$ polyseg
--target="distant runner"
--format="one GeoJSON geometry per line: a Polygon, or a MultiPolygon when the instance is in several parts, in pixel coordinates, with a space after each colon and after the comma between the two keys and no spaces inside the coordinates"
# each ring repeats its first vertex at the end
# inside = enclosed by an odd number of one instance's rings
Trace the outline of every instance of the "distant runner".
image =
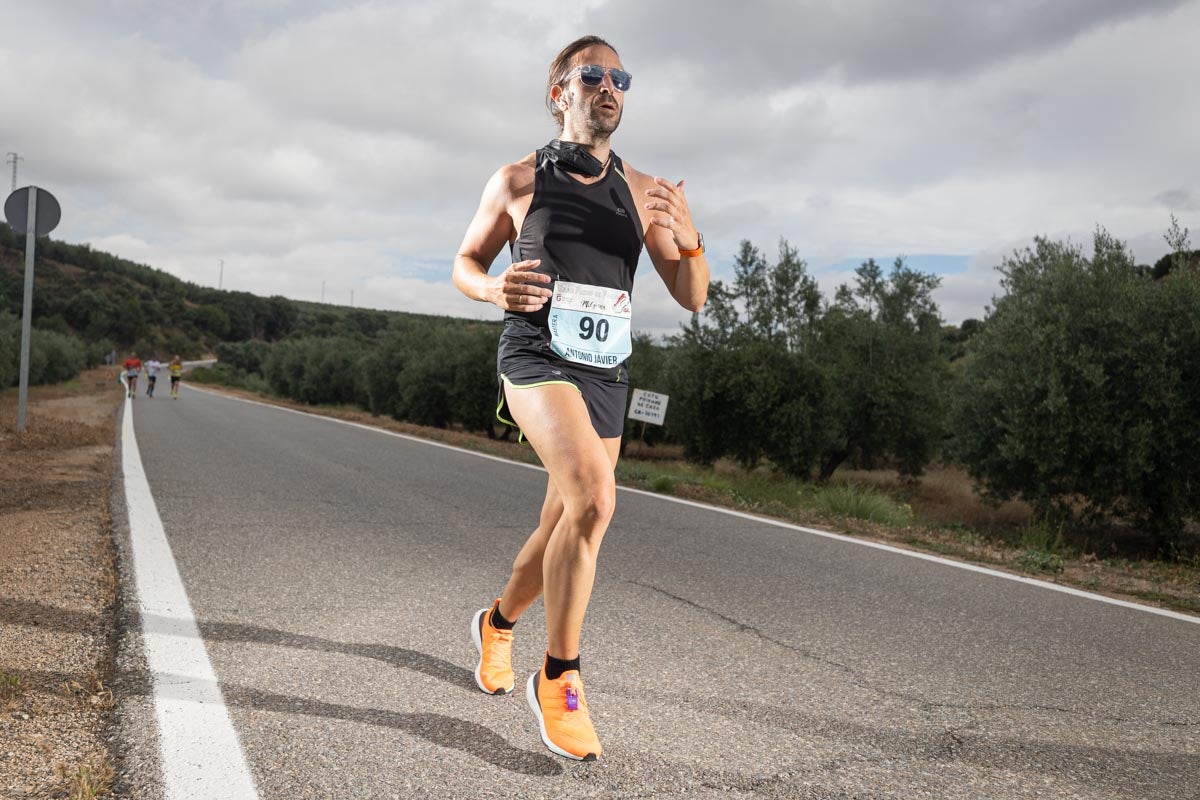
{"type": "Polygon", "coordinates": [[[125,360],[124,365],[128,391],[128,397],[134,398],[136,394],[137,381],[139,373],[142,367],[142,362],[137,357],[136,353],[131,352],[129,357],[125,360]]]}
{"type": "Polygon", "coordinates": [[[153,397],[156,384],[158,370],[162,367],[158,360],[152,357],[145,365],[147,381],[147,386],[146,395],[151,398],[153,397]]]}
{"type": "Polygon", "coordinates": [[[183,373],[183,369],[179,354],[175,356],[169,364],[168,369],[171,386],[171,395],[174,400],[178,398],[179,385],[183,373]]]}
{"type": "Polygon", "coordinates": [[[560,137],[517,162],[500,168],[490,179],[454,262],[454,283],[467,296],[505,309],[505,324],[498,349],[499,420],[519,427],[550,473],[539,524],[520,551],[501,597],[475,614],[469,630],[480,656],[475,672],[476,685],[488,694],[506,694],[515,689],[511,653],[513,623],[543,594],[549,647],[543,664],[526,682],[526,697],[538,723],[542,741],[552,752],[572,759],[593,760],[602,754],[580,678],[580,631],[591,594],[599,548],[615,508],[615,469],[623,427],[629,380],[625,362],[630,354],[633,277],[643,244],[672,297],[685,309],[698,310],[706,299],[709,277],[703,242],[692,221],[682,185],[636,171],[610,150],[609,138],[618,126],[631,80],[613,47],[598,37],[588,35],[568,45],[551,64],[545,101],[560,127],[560,137]],[[514,263],[495,277],[487,270],[506,243],[514,263]]]}

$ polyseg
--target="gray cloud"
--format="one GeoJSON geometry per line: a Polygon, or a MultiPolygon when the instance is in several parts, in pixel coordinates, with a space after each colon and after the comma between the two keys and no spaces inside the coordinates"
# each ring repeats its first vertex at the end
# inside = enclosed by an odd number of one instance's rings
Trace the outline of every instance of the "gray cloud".
{"type": "MultiPolygon", "coordinates": [[[[106,5],[48,0],[12,8],[5,21],[19,33],[0,42],[0,72],[22,78],[0,83],[0,149],[22,152],[22,179],[52,188],[64,204],[63,239],[96,242],[199,282],[216,283],[216,258],[227,259],[226,286],[316,299],[323,279],[332,293],[378,307],[449,309],[486,317],[487,308],[459,299],[448,281],[449,264],[489,173],[541,145],[554,131],[542,104],[546,66],[561,46],[585,30],[609,36],[636,77],[614,148],[638,168],[687,182],[688,196],[718,275],[727,274],[738,240],[746,237],[768,253],[786,236],[811,263],[830,263],[862,253],[985,253],[1043,232],[1086,240],[1097,221],[1131,240],[1140,260],[1152,259],[1172,210],[1193,227],[1200,167],[1193,154],[1200,107],[1179,102],[1174,86],[1200,82],[1200,62],[1189,55],[1200,2],[1026,2],[971,4],[929,0],[909,2],[693,4],[685,15],[666,3],[594,0],[569,7],[554,0],[359,4],[294,0],[215,1],[192,4],[121,0],[106,5]]],[[[994,286],[992,263],[946,279],[940,292],[947,318],[981,315],[994,286]]],[[[645,264],[638,291],[640,328],[670,330],[684,319],[645,264]]]]}
{"type": "Polygon", "coordinates": [[[1163,205],[1172,210],[1185,211],[1193,211],[1200,210],[1200,202],[1194,193],[1185,189],[1177,188],[1161,192],[1153,198],[1153,202],[1163,205]]]}
{"type": "Polygon", "coordinates": [[[586,25],[611,32],[613,44],[637,53],[653,64],[686,62],[702,74],[699,83],[734,92],[757,91],[763,86],[779,88],[833,74],[846,82],[909,80],[927,78],[955,80],[1011,59],[1053,49],[1092,29],[1140,16],[1160,13],[1184,5],[1186,0],[1151,0],[1135,4],[1119,0],[1001,0],[985,3],[966,3],[955,0],[898,3],[887,0],[848,0],[835,4],[806,0],[743,0],[734,9],[722,4],[693,4],[683,15],[673,3],[614,0],[588,14],[586,25]]]}

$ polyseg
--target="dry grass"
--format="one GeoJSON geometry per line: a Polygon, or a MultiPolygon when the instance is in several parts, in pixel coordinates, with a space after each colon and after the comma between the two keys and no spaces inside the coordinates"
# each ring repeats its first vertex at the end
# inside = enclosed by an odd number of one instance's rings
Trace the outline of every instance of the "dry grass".
{"type": "Polygon", "coordinates": [[[107,755],[95,757],[77,766],[73,769],[60,762],[55,764],[55,770],[63,789],[71,800],[92,800],[99,797],[111,796],[114,771],[107,755]]]}
{"type": "Polygon", "coordinates": [[[632,439],[625,443],[624,457],[653,462],[678,461],[683,460],[683,447],[679,445],[663,444],[649,446],[637,439],[632,439]]]}
{"type": "Polygon", "coordinates": [[[20,699],[22,695],[21,680],[19,676],[6,674],[3,670],[0,670],[0,709],[6,712],[16,711],[20,706],[20,699]]]}
{"type": "Polygon", "coordinates": [[[975,489],[974,483],[962,468],[942,466],[929,469],[923,476],[911,482],[903,479],[896,470],[839,470],[834,477],[834,481],[875,488],[896,497],[904,497],[911,507],[918,522],[930,526],[962,526],[994,532],[1016,531],[1033,523],[1033,511],[1027,504],[1017,501],[995,504],[980,497],[975,489]]]}

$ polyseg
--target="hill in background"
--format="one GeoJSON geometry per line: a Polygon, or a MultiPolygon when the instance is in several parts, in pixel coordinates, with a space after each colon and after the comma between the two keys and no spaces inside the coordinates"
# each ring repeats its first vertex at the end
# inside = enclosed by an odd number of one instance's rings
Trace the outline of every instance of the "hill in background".
{"type": "MultiPolygon", "coordinates": [[[[406,327],[418,321],[444,325],[481,325],[478,321],[296,301],[280,296],[264,297],[245,292],[224,291],[184,281],[161,270],[79,245],[44,239],[38,245],[35,279],[33,324],[37,329],[79,338],[85,345],[88,363],[98,363],[106,352],[135,350],[144,355],[197,357],[214,351],[221,342],[278,341],[294,336],[345,336],[373,338],[393,327],[406,327]]],[[[0,312],[21,318],[24,275],[24,237],[16,235],[9,226],[0,223],[0,312]]]]}

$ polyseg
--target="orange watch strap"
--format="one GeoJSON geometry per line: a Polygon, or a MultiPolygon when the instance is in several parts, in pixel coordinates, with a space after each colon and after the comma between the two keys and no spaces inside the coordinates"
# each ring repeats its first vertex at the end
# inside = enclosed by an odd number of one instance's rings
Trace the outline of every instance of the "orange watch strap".
{"type": "Polygon", "coordinates": [[[703,235],[698,232],[698,246],[693,249],[681,249],[679,250],[681,257],[695,257],[704,254],[704,242],[703,235]]]}

